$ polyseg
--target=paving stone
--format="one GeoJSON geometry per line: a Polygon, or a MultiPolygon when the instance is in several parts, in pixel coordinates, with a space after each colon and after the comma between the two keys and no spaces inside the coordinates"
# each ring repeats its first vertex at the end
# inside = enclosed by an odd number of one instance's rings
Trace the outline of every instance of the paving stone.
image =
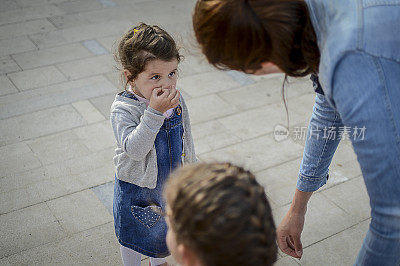
{"type": "Polygon", "coordinates": [[[113,69],[113,66],[115,66],[115,61],[111,55],[107,54],[108,55],[104,55],[77,60],[57,65],[58,68],[70,79],[77,79],[85,77],[90,76],[106,73],[113,69]]]}
{"type": "Polygon", "coordinates": [[[46,34],[33,34],[29,37],[37,44],[39,48],[48,48],[60,45],[64,45],[70,43],[79,42],[85,40],[96,39],[96,38],[114,35],[122,35],[133,23],[129,20],[114,20],[116,19],[104,22],[73,27],[51,32],[46,34]]]}
{"type": "Polygon", "coordinates": [[[21,36],[23,37],[16,37],[16,38],[0,40],[0,56],[2,56],[14,54],[28,51],[35,50],[37,49],[35,45],[30,39],[25,36],[21,36]]]}
{"type": "Polygon", "coordinates": [[[58,4],[57,5],[58,8],[63,11],[64,14],[80,12],[89,11],[91,10],[104,8],[103,4],[99,1],[95,0],[75,0],[71,1],[64,1],[58,4]]]}
{"type": "MultiPolygon", "coordinates": [[[[242,112],[229,116],[217,120],[223,125],[234,134],[238,136],[242,139],[249,139],[269,133],[273,132],[276,125],[279,124],[284,124],[286,121],[286,115],[285,110],[282,104],[276,103],[277,104],[272,104],[255,109],[242,112]]],[[[303,117],[296,113],[292,112],[290,114],[290,118],[293,123],[298,123],[304,120],[303,117]]]]}
{"type": "Polygon", "coordinates": [[[199,156],[202,161],[229,161],[243,166],[255,172],[263,170],[275,165],[277,165],[298,158],[302,151],[302,147],[294,143],[289,140],[278,143],[273,140],[272,136],[270,134],[232,145],[218,150],[203,154],[199,156]]]}
{"type": "Polygon", "coordinates": [[[21,70],[21,69],[16,63],[10,56],[4,56],[0,57],[0,74],[4,74],[21,70]]]}
{"type": "MultiPolygon", "coordinates": [[[[125,85],[123,81],[122,76],[121,77],[122,72],[119,71],[115,69],[115,70],[109,72],[105,74],[103,74],[117,89],[117,91],[121,91],[125,89],[124,88],[125,85]]],[[[114,64],[116,64],[115,62],[114,64]]]]}
{"type": "Polygon", "coordinates": [[[43,167],[32,169],[26,171],[15,173],[9,173],[4,171],[5,177],[0,178],[0,193],[3,193],[19,189],[26,188],[30,185],[50,178],[43,167]]]}
{"type": "Polygon", "coordinates": [[[0,143],[13,143],[24,140],[30,139],[65,130],[75,127],[84,125],[86,123],[81,116],[69,105],[56,107],[11,118],[0,120],[0,130],[2,133],[0,137],[0,143]]]}
{"type": "MultiPolygon", "coordinates": [[[[106,166],[113,167],[113,158],[115,151],[115,147],[111,147],[82,157],[78,157],[71,159],[66,160],[49,165],[45,166],[47,173],[51,176],[67,176],[69,175],[74,176],[78,175],[92,171],[96,169],[104,168],[106,166]]],[[[105,177],[98,176],[101,178],[107,178],[108,182],[109,180],[106,174],[105,177]]],[[[111,178],[114,176],[112,174],[111,178]]]]}
{"type": "Polygon", "coordinates": [[[229,132],[223,132],[225,133],[221,133],[208,136],[200,139],[196,139],[195,142],[196,154],[200,155],[200,154],[219,149],[224,147],[227,146],[241,142],[241,139],[233,134],[229,132]]]}
{"type": "Polygon", "coordinates": [[[300,261],[302,265],[351,265],[354,263],[363,241],[369,226],[370,220],[368,219],[356,225],[341,232],[311,246],[304,249],[303,255],[300,261]]]}
{"type": "Polygon", "coordinates": [[[116,93],[111,93],[113,94],[109,94],[102,96],[94,98],[91,98],[90,101],[102,114],[106,119],[109,119],[110,115],[110,108],[115,98],[116,93]]]}
{"type": "Polygon", "coordinates": [[[72,194],[63,197],[46,202],[51,211],[60,223],[63,228],[70,234],[77,233],[112,221],[113,219],[111,215],[107,211],[107,210],[91,190],[86,190],[72,194]]]}
{"type": "MultiPolygon", "coordinates": [[[[0,118],[7,118],[49,108],[95,97],[100,95],[104,95],[114,91],[116,91],[113,85],[107,81],[103,76],[96,76],[85,79],[57,84],[42,88],[25,91],[17,94],[7,95],[0,98],[0,118]],[[30,102],[26,100],[30,98],[30,102]]],[[[88,119],[92,118],[86,117],[88,119]]]]}
{"type": "Polygon", "coordinates": [[[277,260],[277,262],[273,265],[278,266],[295,266],[302,265],[300,264],[296,261],[297,260],[288,256],[281,258],[277,260]]]}
{"type": "Polygon", "coordinates": [[[23,69],[27,69],[42,66],[80,59],[82,58],[91,56],[91,53],[84,47],[79,43],[71,44],[42,50],[23,53],[18,54],[13,56],[16,61],[23,69]]]}
{"type": "Polygon", "coordinates": [[[0,167],[0,172],[3,174],[9,174],[33,169],[41,166],[40,162],[33,152],[32,152],[27,144],[23,143],[14,143],[16,144],[7,145],[0,148],[0,156],[2,160],[0,167]]]}
{"type": "Polygon", "coordinates": [[[85,40],[87,41],[82,41],[82,45],[84,46],[95,55],[101,55],[108,54],[108,52],[100,43],[95,40],[85,40]]]}
{"type": "Polygon", "coordinates": [[[31,0],[27,1],[25,0],[14,0],[20,7],[24,8],[29,7],[40,6],[48,4],[55,4],[64,2],[66,0],[31,0]]]}
{"type": "Polygon", "coordinates": [[[36,19],[38,20],[8,24],[0,26],[0,39],[8,39],[15,38],[29,34],[45,33],[57,29],[46,19],[36,19]]]}
{"type": "Polygon", "coordinates": [[[0,1],[0,11],[2,12],[18,9],[20,8],[16,2],[12,0],[4,0],[0,1]]]}
{"type": "Polygon", "coordinates": [[[114,36],[101,37],[96,40],[106,49],[110,52],[112,52],[114,46],[116,50],[116,48],[119,40],[121,36],[117,35],[112,35],[114,36]]]}
{"type": "Polygon", "coordinates": [[[122,265],[122,261],[120,255],[119,244],[115,236],[113,223],[111,222],[98,226],[71,236],[62,239],[56,242],[36,247],[22,252],[9,257],[8,260],[12,265],[122,265]]]}
{"type": "Polygon", "coordinates": [[[297,178],[301,161],[301,158],[299,158],[280,165],[269,168],[256,174],[257,179],[260,184],[265,187],[266,194],[279,206],[283,206],[291,202],[293,198],[296,188],[297,178]]]}
{"type": "Polygon", "coordinates": [[[0,75],[0,96],[3,95],[10,94],[18,92],[18,91],[14,85],[9,79],[6,75],[0,75]]]}
{"type": "MultiPolygon", "coordinates": [[[[301,238],[303,248],[310,245],[357,224],[357,217],[347,213],[330,201],[327,197],[320,193],[316,193],[311,198],[308,204],[304,228],[301,238]]],[[[273,210],[273,214],[275,222],[278,226],[290,207],[287,205],[273,210]]]]}
{"type": "Polygon", "coordinates": [[[31,70],[26,70],[9,74],[8,76],[13,82],[19,90],[26,90],[39,87],[48,86],[53,84],[62,82],[67,81],[66,77],[54,66],[49,66],[45,67],[36,68],[31,70]]]}
{"type": "Polygon", "coordinates": [[[91,190],[94,192],[97,197],[103,204],[106,208],[110,215],[113,215],[113,200],[114,186],[114,182],[110,182],[94,187],[91,190]]]}
{"type": "Polygon", "coordinates": [[[102,116],[102,114],[87,100],[83,100],[85,101],[81,101],[73,103],[72,102],[73,107],[77,110],[86,121],[89,124],[97,122],[102,121],[106,118],[102,116]]]}
{"type": "Polygon", "coordinates": [[[38,6],[32,7],[13,10],[2,12],[0,14],[0,25],[5,24],[20,22],[24,22],[30,20],[36,19],[40,19],[48,17],[62,14],[62,11],[60,9],[53,5],[41,5],[43,6],[38,6]]]}
{"type": "Polygon", "coordinates": [[[72,130],[68,130],[68,131],[37,138],[26,142],[29,146],[35,155],[39,158],[43,165],[47,165],[55,162],[69,159],[81,156],[88,155],[90,152],[86,146],[83,140],[72,130]]]}
{"type": "Polygon", "coordinates": [[[222,133],[226,132],[227,130],[221,123],[215,120],[212,120],[196,124],[191,126],[193,138],[197,140],[198,139],[204,138],[210,135],[222,133]]]}
{"type": "Polygon", "coordinates": [[[213,71],[215,72],[210,72],[193,75],[189,77],[184,77],[178,80],[177,86],[183,89],[192,97],[204,96],[208,94],[215,93],[227,90],[238,87],[240,84],[232,79],[230,76],[223,72],[213,71]]]}
{"type": "Polygon", "coordinates": [[[62,238],[66,235],[55,218],[51,213],[45,204],[40,204],[34,206],[6,214],[0,216],[0,226],[2,229],[0,232],[0,257],[8,256],[36,246],[55,241],[62,238]]]}
{"type": "Polygon", "coordinates": [[[179,51],[183,54],[184,58],[181,62],[178,67],[180,77],[186,77],[197,74],[202,73],[213,71],[217,70],[210,65],[209,65],[205,58],[199,54],[200,55],[195,55],[187,54],[191,52],[190,51],[191,47],[185,47],[179,51]]]}
{"type": "Polygon", "coordinates": [[[87,126],[78,128],[73,130],[75,134],[79,137],[80,141],[87,147],[88,147],[91,152],[95,152],[103,150],[112,147],[116,147],[116,141],[109,121],[108,119],[104,121],[87,126]]]}
{"type": "Polygon", "coordinates": [[[336,186],[321,192],[323,194],[332,201],[346,211],[351,214],[355,216],[359,217],[359,220],[364,220],[372,215],[370,214],[371,210],[369,204],[369,199],[363,178],[361,176],[348,181],[336,186]]]}
{"type": "Polygon", "coordinates": [[[246,74],[242,72],[231,70],[229,71],[228,71],[225,73],[231,77],[231,78],[239,83],[240,83],[241,86],[245,86],[247,85],[254,84],[255,82],[251,77],[251,76],[246,74]]]}
{"type": "Polygon", "coordinates": [[[208,95],[206,96],[193,98],[187,101],[186,101],[189,111],[190,115],[191,123],[194,124],[207,121],[228,115],[229,115],[238,111],[235,107],[224,101],[216,95],[208,95]]]}

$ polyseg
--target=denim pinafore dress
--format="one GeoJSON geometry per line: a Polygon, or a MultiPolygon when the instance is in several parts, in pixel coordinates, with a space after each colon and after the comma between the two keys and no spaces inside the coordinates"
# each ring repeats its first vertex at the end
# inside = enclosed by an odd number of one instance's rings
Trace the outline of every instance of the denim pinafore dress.
{"type": "MultiPolygon", "coordinates": [[[[179,106],[175,108],[171,117],[165,120],[156,137],[155,144],[157,158],[158,174],[156,187],[153,189],[142,187],[116,179],[115,178],[113,208],[115,232],[120,244],[136,251],[144,255],[152,257],[167,257],[169,253],[166,243],[167,226],[164,218],[160,214],[165,212],[165,203],[162,197],[163,187],[169,175],[173,170],[181,165],[183,146],[184,131],[182,121],[182,108],[179,106]]],[[[124,91],[123,96],[129,97],[137,100],[134,95],[124,91]]]]}

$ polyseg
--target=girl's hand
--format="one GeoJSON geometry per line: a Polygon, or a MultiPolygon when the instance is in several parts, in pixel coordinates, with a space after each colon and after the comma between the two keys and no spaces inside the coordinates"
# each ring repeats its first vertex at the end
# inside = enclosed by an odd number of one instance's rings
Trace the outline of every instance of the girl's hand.
{"type": "Polygon", "coordinates": [[[177,106],[179,102],[179,92],[175,89],[171,90],[159,88],[157,88],[152,91],[152,96],[151,94],[149,106],[154,109],[162,113],[166,112],[168,110],[177,106]]]}

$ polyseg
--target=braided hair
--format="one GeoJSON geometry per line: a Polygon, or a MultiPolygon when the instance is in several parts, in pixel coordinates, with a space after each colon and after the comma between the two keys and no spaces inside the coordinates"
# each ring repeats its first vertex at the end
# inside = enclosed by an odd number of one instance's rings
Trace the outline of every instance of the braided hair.
{"type": "Polygon", "coordinates": [[[271,265],[276,261],[277,249],[275,239],[275,227],[270,208],[264,189],[256,180],[255,176],[250,172],[229,163],[213,163],[187,166],[179,170],[170,179],[166,187],[165,194],[170,212],[169,218],[170,224],[175,233],[177,242],[185,244],[193,250],[204,264],[208,266],[231,265],[271,265]]]}

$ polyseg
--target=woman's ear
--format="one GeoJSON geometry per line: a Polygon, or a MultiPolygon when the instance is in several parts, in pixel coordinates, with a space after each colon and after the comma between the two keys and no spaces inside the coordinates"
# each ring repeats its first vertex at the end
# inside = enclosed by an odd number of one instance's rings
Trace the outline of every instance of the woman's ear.
{"type": "Polygon", "coordinates": [[[275,73],[284,73],[280,68],[273,63],[268,61],[264,62],[263,62],[260,64],[261,66],[262,67],[253,73],[251,74],[258,75],[263,75],[275,73]]]}

